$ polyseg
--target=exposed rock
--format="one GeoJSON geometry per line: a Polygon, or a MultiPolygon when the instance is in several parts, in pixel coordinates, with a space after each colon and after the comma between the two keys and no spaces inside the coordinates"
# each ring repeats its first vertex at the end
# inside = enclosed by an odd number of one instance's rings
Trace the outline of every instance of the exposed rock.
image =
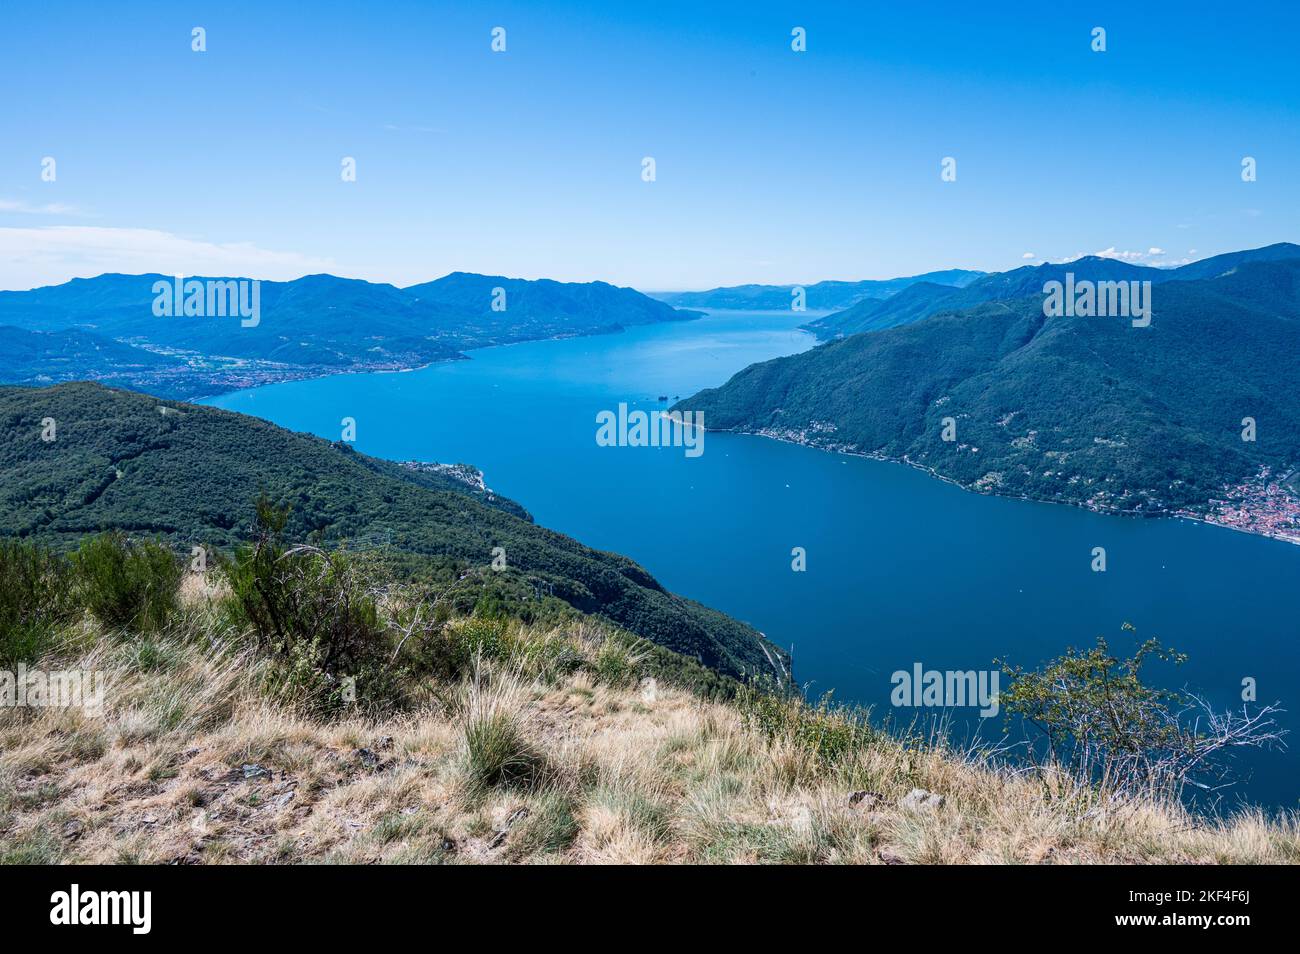
{"type": "Polygon", "coordinates": [[[910,793],[902,798],[899,803],[900,808],[913,811],[935,811],[943,804],[944,800],[943,796],[920,788],[914,788],[910,793]]]}
{"type": "Polygon", "coordinates": [[[653,705],[658,700],[658,689],[657,682],[654,677],[647,677],[641,681],[640,688],[641,699],[644,704],[649,705],[653,705]]]}
{"type": "Polygon", "coordinates": [[[259,765],[254,763],[245,763],[242,767],[242,773],[244,780],[251,780],[264,778],[268,779],[271,778],[271,772],[259,765]]]}
{"type": "Polygon", "coordinates": [[[362,748],[356,751],[355,756],[367,769],[374,770],[379,766],[380,762],[379,756],[372,750],[368,748],[362,748]]]}

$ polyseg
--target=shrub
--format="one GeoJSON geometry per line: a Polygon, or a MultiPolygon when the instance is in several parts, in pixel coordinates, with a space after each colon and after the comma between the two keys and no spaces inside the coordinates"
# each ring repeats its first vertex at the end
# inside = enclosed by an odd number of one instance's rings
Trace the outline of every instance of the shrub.
{"type": "Polygon", "coordinates": [[[526,678],[550,680],[576,670],[582,662],[582,652],[574,640],[561,631],[540,632],[520,626],[518,622],[499,617],[477,615],[422,630],[412,652],[413,669],[422,675],[430,675],[445,681],[455,681],[472,671],[479,662],[498,663],[526,678]]]}
{"type": "Polygon", "coordinates": [[[176,554],[160,542],[129,539],[121,532],[107,532],[84,540],[72,557],[78,599],[103,625],[150,633],[160,628],[177,608],[179,584],[184,568],[176,554]]]}
{"type": "Polygon", "coordinates": [[[70,566],[64,558],[33,543],[11,539],[0,539],[0,666],[8,668],[20,662],[31,663],[47,649],[60,625],[70,620],[76,611],[70,585],[70,566]]]}
{"type": "Polygon", "coordinates": [[[600,681],[612,687],[624,688],[632,684],[639,675],[643,656],[632,646],[616,636],[607,636],[597,648],[593,662],[594,673],[600,681]]]}
{"type": "Polygon", "coordinates": [[[232,591],[228,604],[234,623],[250,628],[260,648],[276,661],[274,689],[301,697],[321,708],[336,709],[353,700],[372,707],[388,708],[400,699],[400,668],[395,665],[374,592],[367,585],[357,559],[343,551],[328,552],[312,546],[286,546],[281,537],[288,511],[275,508],[264,497],[257,504],[257,534],[253,543],[242,548],[222,566],[232,591]]]}
{"type": "MultiPolygon", "coordinates": [[[[1111,655],[1105,638],[1098,638],[1096,647],[1083,653],[1072,649],[1035,672],[1001,664],[1012,680],[1008,690],[1000,694],[1003,712],[1039,733],[1038,744],[1030,746],[1030,756],[1047,775],[1062,771],[1081,785],[1110,796],[1178,799],[1187,784],[1207,790],[1227,778],[1221,757],[1234,747],[1268,747],[1278,742],[1281,734],[1271,717],[1277,707],[1264,705],[1253,713],[1217,713],[1203,698],[1184,691],[1167,690],[1146,685],[1141,678],[1142,667],[1152,659],[1180,664],[1186,658],[1150,639],[1139,645],[1132,656],[1124,660],[1111,655]]],[[[1135,627],[1125,622],[1123,629],[1131,632],[1135,627]]]]}
{"type": "Polygon", "coordinates": [[[505,660],[510,654],[510,638],[509,625],[504,618],[479,614],[472,616],[449,630],[458,671],[465,671],[474,660],[480,658],[495,661],[505,660]]]}

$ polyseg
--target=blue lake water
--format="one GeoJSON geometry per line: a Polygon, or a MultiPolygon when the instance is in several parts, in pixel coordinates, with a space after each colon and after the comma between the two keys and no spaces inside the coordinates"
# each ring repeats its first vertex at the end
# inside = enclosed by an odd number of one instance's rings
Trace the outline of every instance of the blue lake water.
{"type": "MultiPolygon", "coordinates": [[[[667,587],[747,621],[793,653],[796,678],[812,690],[890,711],[891,673],[919,664],[935,670],[987,670],[996,656],[1028,667],[1105,634],[1116,651],[1131,651],[1136,639],[1119,628],[1124,621],[1191,656],[1181,668],[1155,663],[1153,676],[1204,692],[1218,707],[1240,709],[1243,678],[1255,678],[1259,700],[1293,708],[1300,688],[1300,547],[1185,521],[1105,517],[1074,508],[975,495],[904,466],[827,453],[754,437],[707,433],[702,456],[689,459],[681,448],[599,447],[595,442],[596,414],[624,402],[647,411],[723,381],[750,363],[812,347],[814,340],[796,328],[809,314],[720,312],[700,320],[636,328],[614,335],[527,343],[472,352],[471,359],[400,374],[347,375],[274,385],[221,396],[206,402],[338,440],[342,417],[356,418],[358,450],[386,458],[471,463],[483,469],[489,486],[525,505],[541,524],[642,562],[667,587]],[[1106,548],[1107,572],[1092,572],[1092,548],[1106,548]],[[791,570],[793,547],[806,550],[806,572],[791,570]]],[[[1295,807],[1300,796],[1300,759],[1292,752],[1248,753],[1237,760],[1250,781],[1225,792],[1226,800],[1295,807]]],[[[984,738],[998,738],[1001,719],[980,726],[984,738]]]]}

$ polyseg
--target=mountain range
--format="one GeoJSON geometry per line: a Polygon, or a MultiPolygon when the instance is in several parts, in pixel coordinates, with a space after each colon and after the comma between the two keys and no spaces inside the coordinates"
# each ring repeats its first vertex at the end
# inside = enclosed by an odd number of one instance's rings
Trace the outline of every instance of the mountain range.
{"type": "Polygon", "coordinates": [[[908,323],[848,335],[803,353],[750,366],[722,385],[681,401],[676,409],[702,411],[707,428],[769,435],[827,448],[910,462],[972,489],[1119,511],[1211,513],[1228,492],[1265,511],[1259,519],[1300,531],[1294,495],[1274,494],[1263,477],[1284,478],[1300,459],[1300,285],[1300,247],[1286,244],[1215,257],[1180,269],[1158,270],[1097,258],[1026,268],[984,278],[948,296],[931,314],[916,306],[927,291],[918,285],[888,300],[889,306],[916,295],[908,323]],[[1119,317],[1045,316],[1043,284],[1069,272],[1081,280],[1152,280],[1152,318],[1146,328],[1119,317]]]}
{"type": "Polygon", "coordinates": [[[753,284],[718,288],[705,291],[656,292],[651,296],[676,307],[723,309],[783,310],[791,308],[793,291],[797,288],[804,288],[806,309],[815,311],[847,308],[859,302],[885,300],[918,283],[926,283],[943,287],[961,288],[984,276],[984,272],[959,269],[951,269],[912,276],[882,280],[844,281],[824,281],[805,286],[753,284]]]}
{"type": "Polygon", "coordinates": [[[0,338],[21,343],[0,365],[3,383],[46,384],[89,378],[169,397],[191,398],[274,381],[347,371],[395,370],[464,357],[463,350],[523,340],[613,332],[627,326],[700,317],[698,312],[680,311],[633,290],[599,282],[576,284],[454,273],[441,279],[407,288],[316,274],[288,282],[260,282],[257,323],[248,326],[238,317],[155,316],[155,283],[172,281],[170,276],[109,274],[26,291],[0,291],[0,338]],[[39,331],[46,336],[35,340],[22,333],[39,331]]]}
{"type": "Polygon", "coordinates": [[[897,294],[883,299],[866,299],[842,311],[809,322],[805,327],[824,339],[899,326],[944,311],[964,309],[988,301],[1014,299],[1041,293],[1045,281],[1063,281],[1067,273],[1093,281],[1149,281],[1153,283],[1214,277],[1245,261],[1268,261],[1300,257],[1300,247],[1289,243],[1279,243],[1257,249],[1227,253],[1173,268],[1156,268],[1098,256],[1086,256],[1071,262],[1025,266],[1005,272],[987,274],[975,273],[975,279],[960,286],[932,281],[915,282],[897,294]]]}

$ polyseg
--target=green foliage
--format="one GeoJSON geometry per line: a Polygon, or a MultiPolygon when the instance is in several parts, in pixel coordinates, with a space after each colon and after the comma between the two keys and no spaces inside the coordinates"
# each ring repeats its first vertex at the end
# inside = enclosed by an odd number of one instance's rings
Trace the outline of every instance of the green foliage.
{"type": "Polygon", "coordinates": [[[264,496],[257,501],[257,534],[254,543],[243,547],[223,567],[231,589],[230,610],[234,623],[251,628],[260,649],[279,662],[277,688],[291,695],[302,695],[325,709],[336,709],[351,701],[386,708],[396,700],[399,671],[392,663],[386,627],[381,622],[374,594],[368,587],[356,559],[343,550],[330,552],[307,546],[288,547],[281,537],[288,518],[288,508],[277,508],[264,496]]]}
{"type": "Polygon", "coordinates": [[[9,668],[20,662],[31,663],[47,649],[57,633],[57,628],[72,618],[76,609],[72,593],[70,566],[65,558],[29,541],[0,538],[0,667],[9,668]]]}
{"type": "Polygon", "coordinates": [[[532,804],[528,815],[511,834],[509,851],[512,859],[547,853],[561,852],[571,847],[581,830],[576,816],[574,799],[567,792],[551,788],[541,793],[532,804]]]}
{"type": "Polygon", "coordinates": [[[869,725],[865,711],[833,704],[829,693],[815,704],[810,704],[800,696],[775,686],[750,684],[739,688],[734,701],[747,725],[758,730],[769,742],[780,741],[794,746],[827,765],[833,765],[879,738],[878,733],[869,725]]]}
{"type": "Polygon", "coordinates": [[[641,673],[642,656],[635,647],[616,635],[609,635],[601,643],[596,651],[593,667],[595,674],[600,681],[613,687],[624,688],[634,683],[641,673]]]}
{"type": "Polygon", "coordinates": [[[1104,793],[1178,798],[1188,781],[1204,787],[1193,775],[1215,772],[1214,757],[1227,747],[1269,745],[1277,738],[1266,706],[1256,716],[1215,713],[1200,699],[1185,692],[1154,687],[1143,682],[1142,669],[1148,662],[1158,660],[1180,665],[1186,657],[1164,647],[1154,639],[1145,640],[1127,659],[1112,655],[1106,640],[1099,636],[1096,646],[1086,651],[1071,650],[1037,670],[1026,670],[999,662],[1011,683],[999,696],[1007,720],[1020,720],[1039,734],[1042,745],[1031,748],[1031,756],[1054,771],[1062,769],[1080,783],[1104,793]]]}
{"type": "Polygon", "coordinates": [[[196,541],[231,550],[247,542],[250,497],[257,492],[292,506],[282,531],[283,538],[332,548],[353,541],[390,581],[419,581],[447,593],[456,614],[469,614],[483,597],[483,610],[549,626],[589,614],[733,677],[772,669],[767,658],[783,655],[751,628],[725,615],[665,591],[646,570],[626,558],[595,550],[534,524],[519,505],[438,472],[405,467],[238,414],[78,383],[43,389],[0,388],[0,421],[13,439],[0,442],[0,535],[30,535],[56,548],[76,546],[88,526],[130,528],[133,534],[154,534],[187,551],[196,541]],[[58,420],[58,440],[47,443],[35,439],[44,416],[58,420]],[[489,569],[495,546],[506,550],[508,569],[496,573],[489,569]]]}
{"type": "MultiPolygon", "coordinates": [[[[1041,273],[1013,281],[1014,272],[982,279],[962,291],[945,293],[943,309],[911,324],[852,335],[806,352],[747,367],[720,388],[705,390],[677,407],[703,412],[710,428],[754,432],[770,429],[819,446],[910,461],[962,484],[1003,494],[1142,513],[1203,506],[1225,486],[1253,477],[1265,464],[1280,474],[1300,460],[1300,390],[1278,384],[1300,380],[1300,258],[1285,261],[1245,263],[1229,274],[1199,281],[1165,281],[1151,289],[1151,326],[1135,329],[1127,318],[1044,317],[1041,273]],[[1268,441],[1244,442],[1239,431],[1244,405],[1257,420],[1271,422],[1268,441]],[[956,421],[956,440],[940,440],[946,417],[956,421]]],[[[1073,265],[1080,277],[1098,280],[1133,267],[1091,260],[1073,265]]],[[[909,290],[884,304],[892,309],[923,292],[909,290]]]]}
{"type": "Polygon", "coordinates": [[[463,730],[466,755],[466,768],[469,779],[475,787],[488,788],[499,786],[529,787],[540,777],[544,761],[525,737],[514,714],[506,709],[491,706],[468,714],[463,730]]]}
{"type": "Polygon", "coordinates": [[[164,544],[149,540],[134,540],[119,532],[106,532],[83,541],[71,558],[74,574],[74,585],[80,602],[105,626],[147,633],[160,629],[177,608],[179,583],[184,569],[179,557],[164,544]]]}

